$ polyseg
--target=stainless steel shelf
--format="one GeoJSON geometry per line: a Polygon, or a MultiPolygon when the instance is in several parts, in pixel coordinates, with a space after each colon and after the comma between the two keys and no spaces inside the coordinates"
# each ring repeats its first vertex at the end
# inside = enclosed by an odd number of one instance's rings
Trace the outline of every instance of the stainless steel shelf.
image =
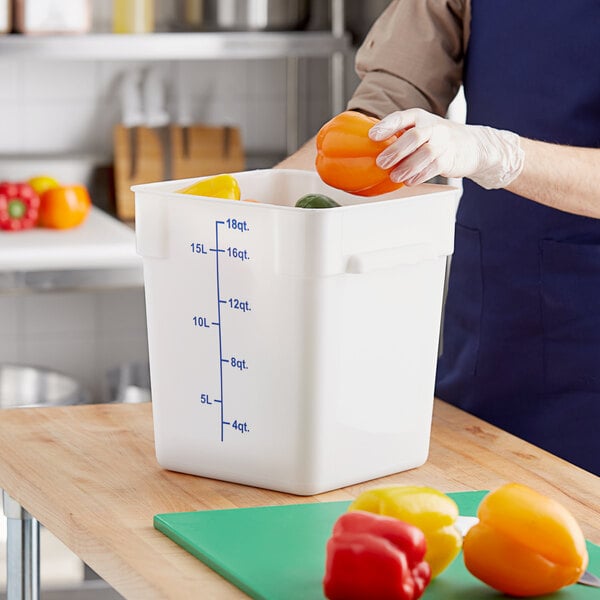
{"type": "Polygon", "coordinates": [[[137,268],[94,268],[33,271],[22,271],[0,272],[0,294],[31,293],[37,293],[61,291],[86,291],[116,289],[139,288],[144,286],[142,265],[137,268]]]}
{"type": "Polygon", "coordinates": [[[329,57],[337,53],[351,51],[350,37],[346,35],[334,35],[328,31],[303,31],[299,32],[226,32],[127,34],[105,34],[32,36],[15,34],[0,36],[0,60],[14,58],[58,60],[147,60],[151,61],[166,60],[200,60],[263,59],[293,57],[329,57]]]}

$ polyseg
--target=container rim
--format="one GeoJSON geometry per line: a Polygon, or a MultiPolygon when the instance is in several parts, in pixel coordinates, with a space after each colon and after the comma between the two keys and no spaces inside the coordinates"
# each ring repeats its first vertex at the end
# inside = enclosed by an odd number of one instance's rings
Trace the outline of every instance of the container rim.
{"type": "MultiPolygon", "coordinates": [[[[285,175],[305,177],[319,183],[327,189],[323,193],[329,192],[346,203],[336,208],[336,213],[340,210],[344,211],[361,206],[383,205],[400,200],[406,200],[425,195],[460,192],[460,188],[445,184],[439,184],[425,183],[412,187],[405,186],[395,191],[378,196],[366,197],[348,193],[325,184],[316,172],[300,169],[282,169],[266,168],[227,173],[234,177],[245,177],[249,174],[266,174],[273,172],[285,175]]],[[[135,193],[151,194],[157,196],[182,198],[176,190],[195,182],[217,176],[217,174],[182,179],[161,181],[134,185],[130,189],[135,193]]],[[[316,208],[300,209],[294,206],[288,206],[259,201],[243,203],[244,205],[255,209],[268,206],[272,209],[290,211],[331,212],[316,208]]],[[[216,203],[231,203],[231,199],[225,199],[198,195],[197,198],[216,203]]]]}

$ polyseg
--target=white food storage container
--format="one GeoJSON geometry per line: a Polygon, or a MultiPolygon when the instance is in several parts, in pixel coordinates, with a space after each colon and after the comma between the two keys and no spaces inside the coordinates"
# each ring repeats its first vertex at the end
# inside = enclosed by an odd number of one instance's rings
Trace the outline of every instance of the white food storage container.
{"type": "Polygon", "coordinates": [[[173,193],[196,180],[172,181],[135,186],[137,249],[143,257],[156,451],[159,464],[167,469],[303,495],[314,494],[416,467],[427,461],[446,260],[452,252],[458,190],[447,186],[424,185],[369,199],[346,194],[325,185],[314,171],[260,170],[234,174],[245,197],[262,203],[241,202],[173,193]],[[298,197],[314,192],[327,194],[343,205],[339,208],[309,210],[293,207],[298,197]]]}

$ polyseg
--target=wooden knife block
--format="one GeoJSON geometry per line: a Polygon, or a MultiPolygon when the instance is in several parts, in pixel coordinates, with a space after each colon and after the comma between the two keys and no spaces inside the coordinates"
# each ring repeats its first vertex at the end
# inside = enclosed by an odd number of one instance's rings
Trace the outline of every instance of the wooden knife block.
{"type": "Polygon", "coordinates": [[[135,213],[134,193],[129,189],[133,185],[163,180],[163,152],[159,137],[152,129],[145,127],[127,128],[118,124],[113,131],[116,210],[118,217],[124,220],[133,220],[135,213]],[[136,164],[134,170],[131,166],[134,160],[136,164]],[[132,143],[135,143],[135,150],[132,149],[132,143]]]}
{"type": "Polygon", "coordinates": [[[171,166],[173,179],[179,179],[241,171],[245,169],[245,160],[240,131],[237,127],[212,127],[200,125],[195,125],[187,127],[171,126],[171,135],[172,159],[171,166]]]}
{"type": "Polygon", "coordinates": [[[168,180],[190,178],[245,170],[245,160],[240,130],[236,127],[217,127],[197,124],[185,127],[174,125],[169,127],[167,136],[159,134],[159,130],[146,127],[136,127],[132,136],[132,130],[121,125],[116,126],[113,133],[115,164],[115,178],[116,210],[118,217],[124,220],[133,220],[135,216],[135,207],[134,196],[129,187],[137,184],[168,180]],[[131,143],[135,143],[135,150],[131,148],[131,143]],[[136,164],[132,170],[132,160],[136,164]]]}

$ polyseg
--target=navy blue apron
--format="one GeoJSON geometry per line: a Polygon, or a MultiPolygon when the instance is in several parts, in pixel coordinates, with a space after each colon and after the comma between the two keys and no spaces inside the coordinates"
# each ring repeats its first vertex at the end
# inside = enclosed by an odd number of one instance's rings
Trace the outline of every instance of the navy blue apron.
{"type": "MultiPolygon", "coordinates": [[[[439,361],[436,388],[437,396],[600,476],[600,221],[555,210],[501,190],[487,191],[466,179],[457,217],[455,251],[452,261],[444,325],[443,354],[439,361]]],[[[468,122],[514,131],[525,137],[573,146],[600,147],[600,0],[573,0],[554,2],[543,0],[473,0],[471,31],[464,78],[468,122]]]]}

